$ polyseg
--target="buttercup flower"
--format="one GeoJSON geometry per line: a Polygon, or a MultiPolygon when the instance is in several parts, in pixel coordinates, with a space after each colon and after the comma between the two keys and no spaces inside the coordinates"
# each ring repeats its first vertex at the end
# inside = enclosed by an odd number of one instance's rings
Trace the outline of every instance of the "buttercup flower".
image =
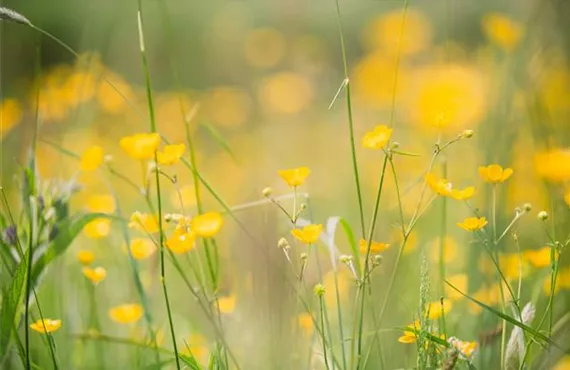
{"type": "Polygon", "coordinates": [[[460,340],[454,337],[449,337],[448,341],[454,348],[458,350],[462,357],[462,358],[470,360],[473,357],[478,346],[478,343],[473,341],[469,342],[460,340]]]}
{"type": "Polygon", "coordinates": [[[322,233],[323,225],[321,224],[311,224],[306,226],[301,229],[293,229],[291,232],[292,235],[302,243],[307,244],[313,244],[317,242],[321,233],[322,233]]]}
{"type": "MultiPolygon", "coordinates": [[[[542,268],[547,267],[551,265],[551,248],[548,246],[539,249],[533,250],[527,250],[523,251],[523,258],[536,268],[542,268]]],[[[556,252],[555,255],[556,257],[556,252]]]]}
{"type": "Polygon", "coordinates": [[[464,219],[464,221],[459,223],[457,223],[457,226],[467,231],[476,231],[482,229],[488,223],[485,217],[479,217],[481,218],[474,217],[471,217],[464,219]]]}
{"type": "Polygon", "coordinates": [[[305,167],[299,167],[299,168],[280,170],[279,169],[278,173],[287,184],[291,187],[296,187],[302,185],[311,172],[309,168],[305,167]]]}
{"type": "Polygon", "coordinates": [[[55,320],[46,318],[42,321],[41,319],[35,322],[30,325],[30,328],[35,331],[43,334],[50,333],[57,331],[61,326],[61,320],[55,320]]]}
{"type": "Polygon", "coordinates": [[[107,236],[110,231],[111,220],[108,219],[98,218],[86,224],[83,230],[86,236],[92,239],[100,239],[107,236]]]}
{"type": "Polygon", "coordinates": [[[479,166],[479,173],[482,180],[488,183],[496,184],[497,183],[501,183],[505,181],[513,174],[513,170],[511,168],[507,168],[503,169],[500,165],[494,164],[486,166],[479,166]]]}
{"type": "Polygon", "coordinates": [[[467,187],[465,188],[460,190],[456,189],[452,189],[451,193],[451,197],[457,200],[465,200],[469,199],[474,195],[475,189],[474,187],[467,187]]]}
{"type": "Polygon", "coordinates": [[[130,251],[134,259],[139,260],[145,259],[149,257],[156,252],[157,248],[155,244],[150,239],[146,238],[135,238],[131,240],[130,247],[130,251]]]}
{"type": "Polygon", "coordinates": [[[154,216],[147,213],[142,213],[137,211],[132,214],[130,219],[129,226],[131,228],[137,229],[137,230],[151,234],[159,232],[158,217],[154,216]]]}
{"type": "Polygon", "coordinates": [[[110,213],[114,212],[115,208],[115,202],[113,196],[109,195],[91,195],[87,200],[87,207],[90,212],[97,213],[110,213]]]}
{"type": "Polygon", "coordinates": [[[98,267],[94,268],[84,267],[83,269],[83,273],[92,283],[96,285],[100,282],[106,278],[106,270],[102,267],[98,267]]]}
{"type": "Polygon", "coordinates": [[[220,312],[225,314],[229,314],[233,312],[235,308],[236,304],[236,296],[234,295],[229,295],[227,296],[223,296],[218,298],[217,302],[218,302],[220,312]]]}
{"type": "Polygon", "coordinates": [[[178,254],[182,254],[188,252],[194,248],[195,244],[196,234],[192,231],[188,231],[183,227],[177,227],[172,237],[166,241],[166,246],[174,253],[178,254]]]}
{"type": "Polygon", "coordinates": [[[427,308],[429,320],[436,320],[440,318],[443,314],[447,315],[452,307],[452,301],[448,299],[443,299],[443,304],[440,300],[429,303],[427,308]]]}
{"type": "Polygon", "coordinates": [[[511,51],[517,46],[521,39],[523,34],[523,29],[521,25],[503,15],[496,13],[492,13],[485,16],[482,21],[482,26],[485,33],[489,39],[500,47],[507,51],[511,51]]]}
{"type": "Polygon", "coordinates": [[[192,231],[198,236],[206,238],[215,236],[220,230],[223,224],[223,219],[221,215],[217,212],[208,212],[203,214],[196,216],[192,218],[191,225],[192,231]]]}
{"type": "Polygon", "coordinates": [[[94,253],[91,251],[86,250],[82,250],[77,253],[77,258],[80,263],[84,265],[88,265],[92,263],[94,261],[95,257],[94,253]]]}
{"type": "Polygon", "coordinates": [[[475,191],[475,187],[467,187],[463,189],[454,189],[452,185],[448,180],[443,178],[439,178],[435,175],[431,173],[427,173],[425,178],[426,182],[431,189],[436,193],[440,195],[447,196],[451,197],[457,200],[466,200],[472,197],[475,191]]]}
{"type": "Polygon", "coordinates": [[[406,327],[410,330],[404,330],[404,334],[400,337],[398,338],[398,342],[408,344],[415,343],[417,339],[417,335],[416,332],[421,330],[419,320],[417,320],[406,327]]]}
{"type": "Polygon", "coordinates": [[[372,130],[374,131],[367,132],[364,136],[362,140],[362,144],[364,148],[373,149],[381,149],[387,144],[391,137],[392,133],[392,129],[384,125],[378,125],[372,130]]]}
{"type": "MultiPolygon", "coordinates": [[[[381,242],[372,241],[370,247],[370,254],[376,254],[384,252],[388,247],[389,249],[390,244],[385,243],[381,242]]],[[[366,255],[368,243],[365,239],[360,239],[359,244],[360,252],[362,256],[366,255]]]]}
{"type": "Polygon", "coordinates": [[[110,318],[114,321],[121,324],[126,324],[133,323],[139,320],[143,315],[143,310],[141,306],[137,304],[124,304],[110,309],[108,312],[110,318]]]}
{"type": "Polygon", "coordinates": [[[178,162],[184,153],[185,149],[185,144],[177,144],[175,145],[166,145],[163,151],[157,151],[157,162],[161,165],[172,165],[178,162]]]}
{"type": "Polygon", "coordinates": [[[100,165],[104,162],[104,154],[103,149],[99,146],[94,145],[85,150],[82,154],[80,158],[80,171],[94,171],[98,169],[100,165]]]}
{"type": "Polygon", "coordinates": [[[120,141],[120,146],[131,158],[139,160],[152,160],[160,144],[160,135],[157,133],[142,133],[124,137],[120,141]]]}

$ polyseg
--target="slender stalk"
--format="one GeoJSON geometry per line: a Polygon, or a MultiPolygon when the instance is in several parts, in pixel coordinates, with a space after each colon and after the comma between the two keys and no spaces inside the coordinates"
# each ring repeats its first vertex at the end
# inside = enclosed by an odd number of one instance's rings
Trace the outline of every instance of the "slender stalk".
{"type": "MultiPolygon", "coordinates": [[[[160,181],[160,175],[158,171],[154,171],[155,177],[156,192],[157,198],[158,216],[160,255],[160,281],[162,286],[167,313],[171,337],[173,346],[177,369],[180,370],[181,368],[173,322],[172,315],[166,282],[164,257],[165,253],[164,238],[164,233],[162,221],[162,205],[160,181]]],[[[144,31],[142,15],[142,0],[138,0],[138,19],[139,37],[141,57],[144,74],[146,89],[150,121],[150,126],[151,132],[157,132],[153,100],[148,62],[146,55],[144,39],[144,31]]],[[[157,155],[155,151],[155,161],[157,161],[157,155]]]]}
{"type": "Polygon", "coordinates": [[[324,321],[325,323],[324,304],[322,295],[320,296],[319,297],[320,310],[321,330],[321,334],[322,338],[321,338],[323,346],[323,353],[325,365],[326,369],[330,369],[329,368],[326,344],[325,326],[324,321]]]}
{"type": "Polygon", "coordinates": [[[343,364],[343,369],[347,369],[347,363],[345,349],[345,345],[343,325],[343,318],[341,305],[340,294],[338,286],[338,273],[336,269],[334,272],[335,290],[337,305],[337,309],[338,321],[339,331],[341,346],[341,352],[343,364]]]}
{"type": "Polygon", "coordinates": [[[345,78],[346,84],[347,114],[349,130],[350,140],[351,154],[353,173],[355,181],[357,195],[361,229],[362,236],[366,235],[363,202],[359,174],[356,152],[353,118],[352,109],[350,87],[350,82],[348,74],[348,68],[346,48],[342,23],[339,0],[335,0],[337,17],[337,22],[341,47],[343,66],[343,70],[345,78]]]}
{"type": "MultiPolygon", "coordinates": [[[[441,201],[442,203],[441,216],[441,220],[439,238],[439,264],[440,286],[440,294],[443,300],[445,293],[445,278],[446,274],[445,263],[445,240],[447,221],[447,197],[443,197],[441,201]]],[[[446,328],[445,321],[445,312],[441,315],[441,319],[442,333],[444,334],[444,338],[447,338],[446,328]]],[[[447,161],[444,161],[442,165],[443,169],[443,177],[447,179],[447,161]]],[[[444,306],[442,300],[442,311],[444,306]]]]}

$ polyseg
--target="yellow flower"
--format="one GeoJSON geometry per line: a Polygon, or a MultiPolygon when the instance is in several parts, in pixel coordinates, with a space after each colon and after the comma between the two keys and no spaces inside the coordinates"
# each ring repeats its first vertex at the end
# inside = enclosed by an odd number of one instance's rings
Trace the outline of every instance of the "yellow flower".
{"type": "Polygon", "coordinates": [[[235,295],[231,295],[227,296],[219,297],[217,301],[218,303],[220,312],[225,314],[229,314],[233,312],[235,308],[236,304],[236,299],[235,295]]]}
{"type": "Polygon", "coordinates": [[[521,39],[523,34],[523,28],[519,23],[512,20],[501,14],[496,13],[492,13],[485,16],[482,21],[482,27],[488,38],[497,45],[507,51],[512,51],[517,46],[521,39]]]}
{"type": "Polygon", "coordinates": [[[306,336],[310,336],[312,333],[314,329],[314,324],[312,316],[308,313],[305,312],[298,315],[297,320],[298,325],[304,332],[306,336]]]}
{"type": "MultiPolygon", "coordinates": [[[[447,279],[451,285],[452,285],[456,288],[461,292],[466,293],[468,292],[468,276],[465,274],[459,274],[448,277],[447,279]]],[[[445,289],[446,295],[449,299],[453,301],[463,299],[464,296],[446,284],[445,289]]]]}
{"type": "Polygon", "coordinates": [[[195,245],[195,239],[196,237],[193,231],[188,232],[185,227],[181,226],[177,226],[173,236],[166,241],[166,246],[174,253],[178,254],[182,254],[187,252],[193,249],[195,245]]]}
{"type": "Polygon", "coordinates": [[[451,309],[453,305],[451,299],[443,299],[443,305],[441,301],[436,301],[429,303],[426,309],[428,312],[428,318],[431,320],[436,320],[440,318],[443,314],[447,315],[451,309]]]}
{"type": "MultiPolygon", "coordinates": [[[[391,245],[386,243],[373,241],[371,243],[370,250],[370,254],[376,254],[384,252],[391,245]]],[[[364,239],[360,239],[359,244],[360,252],[362,256],[366,256],[368,242],[364,239]]]]}
{"type": "Polygon", "coordinates": [[[121,324],[127,324],[137,322],[143,315],[143,308],[138,304],[124,304],[110,309],[108,312],[110,318],[114,321],[121,324]]]}
{"type": "Polygon", "coordinates": [[[469,199],[473,196],[475,189],[474,187],[467,187],[461,190],[457,189],[453,189],[452,184],[448,180],[443,178],[439,178],[435,175],[431,173],[427,173],[425,177],[426,182],[431,189],[436,193],[440,195],[447,196],[451,197],[457,200],[465,200],[469,199]]]}
{"type": "Polygon", "coordinates": [[[111,220],[108,219],[98,218],[86,224],[83,230],[86,236],[92,239],[100,239],[107,236],[110,231],[111,220]]]}
{"type": "Polygon", "coordinates": [[[469,359],[472,357],[478,346],[477,342],[471,341],[473,342],[463,341],[458,339],[454,337],[449,337],[448,342],[461,354],[463,358],[469,359]]]}
{"type": "Polygon", "coordinates": [[[105,78],[113,84],[113,87],[106,81],[101,81],[98,87],[96,97],[99,104],[104,112],[114,114],[120,113],[127,105],[127,102],[125,98],[132,101],[134,95],[131,88],[128,84],[122,77],[112,73],[105,75],[105,78]]]}
{"type": "Polygon", "coordinates": [[[182,156],[185,150],[185,144],[176,144],[174,145],[166,145],[163,151],[157,151],[157,162],[162,165],[172,165],[178,162],[182,156]]]}
{"type": "Polygon", "coordinates": [[[191,222],[192,231],[198,236],[206,238],[215,236],[220,230],[223,224],[223,219],[220,213],[216,212],[208,212],[203,214],[195,216],[191,222]]]}
{"type": "Polygon", "coordinates": [[[496,184],[497,183],[501,183],[505,181],[513,174],[513,170],[511,168],[507,168],[503,169],[500,165],[494,164],[486,166],[479,166],[479,173],[482,180],[488,183],[496,184]]]}
{"type": "Polygon", "coordinates": [[[47,333],[51,333],[57,331],[61,326],[61,320],[55,320],[46,318],[42,321],[41,319],[35,322],[30,325],[30,328],[35,331],[43,334],[47,333]]]}
{"type": "Polygon", "coordinates": [[[157,248],[153,241],[147,238],[135,238],[130,241],[130,251],[134,259],[139,260],[145,259],[149,257],[155,253],[157,248]]]}
{"type": "Polygon", "coordinates": [[[295,229],[291,230],[291,234],[297,239],[301,242],[305,244],[313,244],[317,242],[321,233],[322,233],[323,225],[321,224],[311,224],[306,226],[301,229],[295,229]]]}
{"type": "Polygon", "coordinates": [[[482,229],[486,224],[487,226],[487,221],[485,217],[479,217],[481,218],[474,217],[470,217],[465,219],[462,223],[457,223],[457,226],[467,231],[476,231],[482,229]]]}
{"type": "Polygon", "coordinates": [[[537,153],[534,160],[535,166],[538,174],[550,182],[561,183],[570,180],[570,149],[562,149],[558,148],[547,152],[537,153]]]}
{"type": "Polygon", "coordinates": [[[80,171],[94,171],[98,169],[100,165],[104,162],[104,153],[103,149],[99,146],[94,145],[90,147],[83,152],[80,158],[80,171]]]}
{"type": "Polygon", "coordinates": [[[547,267],[551,265],[551,249],[548,245],[544,247],[536,250],[527,250],[523,251],[523,258],[536,268],[542,268],[547,267]]]}
{"type": "Polygon", "coordinates": [[[311,172],[309,168],[305,167],[300,167],[298,168],[281,170],[277,171],[284,181],[291,187],[296,187],[302,185],[311,172]]]}
{"type": "Polygon", "coordinates": [[[125,137],[120,140],[120,146],[131,158],[139,160],[149,160],[153,159],[160,143],[160,135],[157,133],[143,133],[125,137]]]}
{"type": "Polygon", "coordinates": [[[151,234],[157,233],[159,230],[158,217],[154,216],[147,213],[142,213],[137,211],[132,214],[130,219],[129,226],[131,228],[137,229],[137,230],[151,234]]]}
{"type": "Polygon", "coordinates": [[[451,197],[457,200],[465,200],[469,199],[474,195],[475,189],[474,187],[467,187],[461,190],[456,189],[452,189],[451,193],[451,197]]]}
{"type": "MultiPolygon", "coordinates": [[[[517,280],[521,274],[523,279],[530,273],[530,269],[529,262],[523,258],[521,262],[521,256],[517,253],[510,253],[499,256],[499,265],[503,274],[507,280],[517,280]]],[[[493,265],[494,272],[497,268],[493,265]]]]}
{"type": "Polygon", "coordinates": [[[362,140],[362,144],[364,148],[373,149],[381,149],[387,144],[391,137],[392,133],[392,129],[384,125],[378,125],[371,131],[366,133],[362,140]]]}
{"type": "Polygon", "coordinates": [[[80,263],[84,265],[88,265],[92,263],[94,261],[95,257],[94,253],[91,251],[86,250],[82,250],[77,253],[77,258],[80,263]]]}
{"type": "Polygon", "coordinates": [[[105,268],[101,267],[92,268],[86,267],[83,268],[83,273],[92,283],[96,285],[100,282],[106,278],[106,272],[105,268]]]}
{"type": "Polygon", "coordinates": [[[109,195],[91,195],[87,200],[87,207],[90,212],[97,213],[110,213],[114,212],[115,208],[115,201],[113,196],[109,195]]]}
{"type": "Polygon", "coordinates": [[[399,336],[398,341],[401,343],[410,344],[415,343],[417,339],[417,335],[416,332],[420,331],[421,329],[419,320],[417,320],[407,326],[408,330],[404,330],[404,334],[400,337],[399,336]]]}
{"type": "Polygon", "coordinates": [[[16,126],[20,123],[23,114],[22,109],[20,104],[17,100],[13,99],[5,99],[0,102],[0,141],[16,126]]]}

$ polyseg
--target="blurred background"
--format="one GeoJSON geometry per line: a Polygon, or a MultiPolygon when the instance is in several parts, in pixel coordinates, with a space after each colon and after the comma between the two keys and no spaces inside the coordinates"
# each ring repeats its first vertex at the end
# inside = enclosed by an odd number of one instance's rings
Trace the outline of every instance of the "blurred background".
{"type": "MultiPolygon", "coordinates": [[[[475,132],[473,139],[450,146],[433,171],[450,179],[457,187],[476,186],[474,205],[487,215],[491,189],[478,178],[477,166],[495,163],[514,169],[514,176],[499,190],[499,223],[505,228],[520,205],[531,202],[533,213],[520,221],[519,243],[524,250],[539,250],[547,241],[534,214],[543,209],[554,215],[553,227],[561,235],[567,235],[570,169],[570,67],[568,58],[570,3],[563,0],[539,1],[448,0],[410,1],[401,40],[404,1],[341,0],[341,6],[358,155],[367,219],[371,211],[381,165],[380,153],[361,149],[360,138],[377,124],[389,124],[393,107],[394,138],[403,150],[418,155],[395,158],[406,220],[413,214],[421,188],[421,177],[427,168],[436,140],[451,140],[467,128],[475,132]]],[[[199,171],[232,207],[260,199],[263,187],[272,186],[276,195],[290,192],[277,174],[278,169],[307,166],[313,171],[302,190],[310,195],[310,217],[323,224],[329,216],[345,216],[357,231],[358,211],[352,174],[345,92],[329,106],[345,77],[334,1],[214,1],[144,0],[146,41],[159,132],[173,142],[185,142],[184,115],[195,110],[190,129],[197,147],[199,171]]],[[[16,192],[13,176],[23,162],[32,139],[37,105],[41,119],[38,164],[42,178],[76,178],[83,188],[71,201],[76,210],[84,209],[89,197],[108,193],[108,182],[118,191],[124,213],[144,208],[144,200],[119,178],[79,174],[77,161],[54,148],[54,144],[78,154],[97,144],[113,157],[113,167],[138,184],[142,168],[123,154],[117,144],[122,136],[148,131],[148,113],[139,48],[135,1],[2,1],[72,47],[81,55],[78,59],[53,41],[22,25],[0,21],[0,103],[1,183],[10,195],[16,192]],[[38,41],[41,45],[41,79],[35,69],[38,41]],[[112,81],[130,103],[103,81],[112,81]]],[[[242,337],[243,353],[249,350],[260,335],[275,336],[275,327],[249,324],[259,318],[288,327],[281,315],[294,315],[294,301],[274,266],[287,270],[281,251],[271,249],[288,230],[286,219],[271,205],[239,212],[248,229],[260,237],[267,251],[261,254],[231,221],[220,237],[226,294],[236,294],[239,313],[228,326],[242,337]]],[[[405,253],[404,268],[385,322],[393,328],[411,322],[418,300],[420,250],[425,250],[436,276],[442,205],[436,203],[418,228],[405,253]]],[[[464,287],[471,293],[482,291],[494,279],[480,258],[481,250],[470,245],[470,236],[454,225],[471,213],[461,202],[448,202],[445,222],[447,275],[470,276],[464,287]]],[[[87,331],[76,309],[86,310],[82,297],[83,282],[73,280],[80,272],[73,253],[57,262],[67,267],[48,275],[40,294],[65,321],[69,333],[87,331]]],[[[121,249],[121,237],[114,226],[105,232],[84,233],[74,247],[93,250],[108,267],[110,278],[125,285],[100,284],[98,295],[113,304],[135,296],[121,249]]],[[[393,177],[388,175],[375,239],[393,244],[375,278],[379,287],[390,274],[399,241],[393,225],[399,220],[393,177]]],[[[462,302],[450,313],[449,324],[463,339],[474,340],[497,325],[496,320],[462,302]],[[474,319],[459,321],[467,314],[474,319]]],[[[549,269],[529,262],[525,268],[524,299],[542,296],[549,269]]],[[[412,349],[396,342],[397,332],[386,334],[385,348],[396,353],[390,367],[410,366],[412,349]]],[[[181,165],[170,171],[177,176],[185,206],[195,206],[191,172],[181,165]]],[[[159,322],[164,324],[154,258],[144,269],[159,322]]],[[[176,187],[166,183],[163,192],[167,212],[180,210],[176,187]]],[[[177,319],[189,321],[183,306],[188,297],[175,294],[177,319]]],[[[208,336],[207,328],[190,322],[180,327],[181,336],[196,331],[208,336]]],[[[556,316],[567,311],[569,295],[562,290],[556,302],[556,316]]],[[[496,348],[483,349],[479,361],[496,361],[496,348]]],[[[347,312],[355,289],[346,277],[347,312]]],[[[205,191],[206,207],[217,210],[221,206],[205,191]]],[[[511,239],[502,246],[505,255],[517,250],[511,239]]],[[[268,360],[251,360],[249,368],[260,368],[268,360]]],[[[320,280],[316,271],[308,277],[308,287],[320,280]]],[[[289,363],[292,350],[283,350],[285,363],[289,363]]],[[[80,345],[70,339],[62,339],[76,350],[80,345]]],[[[442,294],[434,283],[433,300],[442,294]]],[[[324,274],[331,268],[323,256],[324,274]]]]}

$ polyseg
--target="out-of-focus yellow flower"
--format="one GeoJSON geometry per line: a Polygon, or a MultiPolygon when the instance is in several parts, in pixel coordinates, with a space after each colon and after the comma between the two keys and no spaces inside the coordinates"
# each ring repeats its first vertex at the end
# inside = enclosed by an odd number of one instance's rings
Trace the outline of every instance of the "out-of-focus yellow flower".
{"type": "Polygon", "coordinates": [[[94,284],[97,285],[97,284],[105,279],[107,274],[106,269],[102,267],[98,267],[94,268],[84,267],[83,269],[83,273],[86,277],[88,279],[94,284]]]}
{"type": "MultiPolygon", "coordinates": [[[[450,236],[445,236],[443,239],[443,255],[444,263],[448,264],[454,261],[458,254],[458,247],[456,241],[450,236]]],[[[430,258],[434,263],[438,262],[440,258],[440,254],[441,240],[438,238],[433,241],[431,246],[430,255],[429,253],[430,258]]]]}
{"type": "Polygon", "coordinates": [[[300,186],[305,182],[306,178],[310,175],[311,171],[308,167],[300,167],[299,168],[279,170],[278,173],[285,182],[291,187],[295,187],[300,186]]]}
{"type": "Polygon", "coordinates": [[[451,299],[443,299],[443,301],[436,301],[429,303],[426,309],[428,312],[428,318],[431,320],[436,320],[440,318],[443,314],[448,315],[453,305],[451,299]]]}
{"type": "MultiPolygon", "coordinates": [[[[381,242],[372,241],[370,247],[370,254],[376,254],[384,252],[384,251],[390,247],[390,244],[385,243],[381,242]]],[[[360,239],[359,242],[359,246],[361,255],[364,256],[366,255],[368,243],[365,239],[360,239]]]]}
{"type": "Polygon", "coordinates": [[[523,34],[523,28],[521,24],[510,19],[504,15],[496,13],[490,13],[485,16],[482,21],[482,28],[489,39],[498,46],[507,51],[512,51],[519,43],[523,34]]]}
{"type": "Polygon", "coordinates": [[[121,324],[128,324],[136,322],[142,317],[144,312],[142,307],[138,304],[124,304],[112,308],[108,311],[109,317],[114,321],[121,324]]]}
{"type": "Polygon", "coordinates": [[[236,303],[236,296],[232,294],[233,295],[224,296],[220,297],[217,299],[217,303],[219,307],[220,312],[224,314],[228,314],[232,313],[235,309],[236,303]]]}
{"type": "Polygon", "coordinates": [[[542,268],[547,267],[551,265],[551,249],[548,245],[539,249],[533,250],[527,250],[523,251],[523,258],[536,268],[542,268]]]}
{"type": "Polygon", "coordinates": [[[457,222],[457,226],[467,231],[471,231],[472,232],[482,229],[488,223],[485,217],[479,217],[481,218],[474,217],[470,217],[465,219],[463,220],[465,221],[458,223],[457,222]]]}
{"type": "Polygon", "coordinates": [[[146,259],[152,255],[156,252],[157,248],[153,241],[147,238],[135,238],[130,241],[130,245],[129,249],[134,259],[139,260],[146,259]]]}
{"type": "Polygon", "coordinates": [[[308,314],[310,313],[302,312],[304,313],[299,314],[297,318],[297,321],[298,325],[304,332],[307,337],[311,335],[312,334],[314,329],[314,325],[312,315],[308,314]]]}
{"type": "Polygon", "coordinates": [[[537,153],[535,156],[535,164],[538,174],[550,182],[560,183],[570,180],[570,150],[559,148],[547,152],[537,153]]]}
{"type": "Polygon", "coordinates": [[[298,113],[307,107],[313,99],[314,95],[313,87],[309,81],[302,75],[292,72],[280,72],[262,81],[258,92],[258,96],[262,106],[273,112],[283,114],[293,114],[298,113]]]}
{"type": "MultiPolygon", "coordinates": [[[[468,291],[468,276],[465,274],[457,274],[447,278],[447,281],[461,292],[466,294],[468,291]]],[[[445,288],[447,298],[448,297],[452,301],[460,300],[465,297],[447,284],[445,288]]]]}
{"type": "Polygon", "coordinates": [[[123,137],[120,141],[120,146],[131,158],[139,160],[152,160],[160,144],[160,135],[157,133],[141,133],[130,136],[123,137]]]}
{"type": "Polygon", "coordinates": [[[364,29],[363,37],[363,42],[368,48],[381,49],[392,54],[396,54],[399,50],[404,55],[410,55],[415,54],[424,50],[430,46],[432,37],[432,29],[429,21],[421,11],[414,9],[410,9],[404,10],[402,7],[383,14],[372,20],[364,29]]]}
{"type": "Polygon", "coordinates": [[[206,238],[213,237],[219,232],[223,224],[223,219],[220,213],[216,212],[209,212],[193,217],[191,223],[192,231],[198,236],[206,238]]]}
{"type": "Polygon", "coordinates": [[[246,37],[245,42],[244,52],[246,60],[250,65],[260,68],[267,68],[275,66],[282,59],[285,54],[286,42],[285,38],[278,30],[270,28],[262,28],[251,31],[246,37]]]}
{"type": "Polygon", "coordinates": [[[72,106],[89,101],[94,96],[96,84],[96,78],[91,72],[73,72],[64,83],[62,87],[66,101],[72,106]]]}
{"type": "Polygon", "coordinates": [[[137,211],[132,214],[130,218],[129,227],[144,232],[151,234],[157,233],[159,230],[158,218],[157,217],[147,213],[142,213],[137,211]]]}
{"type": "Polygon", "coordinates": [[[86,250],[82,250],[77,253],[77,258],[80,263],[84,265],[89,265],[94,261],[95,257],[94,253],[91,251],[86,250]]]}
{"type": "Polygon", "coordinates": [[[0,102],[0,141],[15,127],[20,123],[23,115],[23,112],[20,104],[17,100],[13,99],[5,99],[0,102]]]}
{"type": "Polygon", "coordinates": [[[97,88],[96,97],[99,104],[104,112],[112,114],[117,114],[122,112],[127,105],[127,100],[132,101],[134,97],[134,93],[128,83],[119,75],[112,73],[107,73],[104,77],[114,85],[112,86],[106,81],[101,81],[97,88]]]}
{"type": "Polygon", "coordinates": [[[229,87],[218,87],[209,92],[201,106],[207,117],[215,126],[226,127],[237,127],[246,123],[251,113],[252,103],[250,96],[241,88],[227,86],[229,87]]]}
{"type": "MultiPolygon", "coordinates": [[[[518,280],[519,277],[524,278],[529,275],[530,271],[530,266],[528,261],[522,257],[522,261],[520,254],[516,253],[507,253],[509,254],[499,255],[499,265],[503,274],[507,280],[518,280]]],[[[493,267],[496,272],[496,268],[493,264],[493,267]]]]}
{"type": "Polygon", "coordinates": [[[492,184],[501,183],[505,181],[513,174],[513,170],[510,168],[504,168],[496,164],[492,164],[487,166],[480,166],[478,170],[481,178],[484,181],[492,184]]]}
{"type": "Polygon", "coordinates": [[[418,334],[416,334],[417,331],[418,333],[421,329],[419,320],[417,320],[412,323],[406,327],[414,330],[404,330],[404,334],[398,338],[399,343],[409,344],[416,343],[418,334]]]}
{"type": "Polygon", "coordinates": [[[161,165],[172,165],[178,162],[184,153],[185,149],[185,144],[175,144],[173,145],[166,145],[163,150],[157,152],[157,162],[161,165]]]}
{"type": "Polygon", "coordinates": [[[542,66],[540,71],[543,75],[541,87],[539,91],[540,98],[549,113],[553,114],[565,112],[570,108],[570,72],[567,67],[565,61],[560,65],[550,66],[546,68],[542,66]]]}
{"type": "Polygon", "coordinates": [[[395,91],[392,83],[381,83],[378,81],[393,81],[396,67],[395,57],[384,54],[384,52],[375,51],[361,58],[354,68],[353,77],[350,82],[353,87],[355,97],[371,108],[376,109],[380,109],[391,105],[394,94],[399,98],[405,88],[408,74],[405,72],[406,65],[399,65],[400,71],[395,91]]]}
{"type": "Polygon", "coordinates": [[[90,195],[87,201],[87,207],[90,212],[97,213],[110,213],[114,212],[115,208],[115,202],[113,196],[104,194],[98,195],[90,195]]]}
{"type": "Polygon", "coordinates": [[[321,233],[323,229],[323,224],[311,224],[306,226],[301,229],[295,229],[291,230],[291,234],[298,240],[302,243],[307,244],[313,244],[317,242],[321,233]]]}
{"type": "Polygon", "coordinates": [[[80,169],[83,171],[94,171],[98,169],[100,165],[104,163],[104,151],[100,146],[94,145],[85,150],[82,154],[80,160],[80,169]]]}
{"type": "Polygon", "coordinates": [[[190,353],[196,358],[199,363],[206,363],[208,359],[208,355],[209,351],[206,338],[202,335],[198,333],[193,333],[186,339],[185,344],[181,352],[182,354],[190,353]]]}
{"type": "Polygon", "coordinates": [[[555,365],[552,369],[553,370],[570,370],[570,356],[567,355],[567,356],[562,357],[555,365]]]}
{"type": "Polygon", "coordinates": [[[485,77],[479,70],[469,66],[449,64],[430,66],[420,69],[412,76],[404,102],[409,120],[420,127],[451,131],[459,131],[467,127],[472,128],[483,118],[486,112],[487,96],[485,77]]]}
{"type": "Polygon", "coordinates": [[[381,149],[387,144],[391,137],[392,133],[392,129],[384,125],[378,125],[372,130],[374,131],[367,132],[364,136],[362,140],[362,144],[364,148],[375,149],[381,149]]]}
{"type": "Polygon", "coordinates": [[[61,320],[57,319],[57,320],[47,318],[43,320],[41,320],[41,319],[31,324],[30,323],[30,328],[35,331],[43,334],[50,333],[57,331],[61,326],[62,325],[61,320]]]}
{"type": "Polygon", "coordinates": [[[180,254],[186,253],[193,249],[195,245],[196,234],[192,231],[186,231],[186,228],[178,225],[172,236],[166,241],[166,245],[173,253],[180,254]]]}
{"type": "Polygon", "coordinates": [[[454,337],[450,337],[448,340],[451,345],[461,354],[463,358],[470,359],[474,354],[478,347],[478,343],[474,341],[468,342],[470,341],[463,341],[458,339],[454,337]]]}
{"type": "Polygon", "coordinates": [[[465,200],[469,199],[473,196],[475,192],[475,188],[471,186],[460,190],[458,189],[452,189],[451,196],[453,198],[457,200],[465,200]]]}
{"type": "Polygon", "coordinates": [[[452,185],[448,180],[443,178],[439,178],[435,175],[431,173],[427,173],[425,178],[426,182],[431,189],[436,193],[440,195],[447,196],[451,197],[457,200],[465,200],[469,199],[474,195],[475,189],[474,187],[467,187],[463,189],[454,189],[452,185]]]}
{"type": "Polygon", "coordinates": [[[98,218],[86,224],[83,230],[86,236],[92,239],[100,239],[107,236],[110,232],[111,220],[108,219],[98,218]]]}

